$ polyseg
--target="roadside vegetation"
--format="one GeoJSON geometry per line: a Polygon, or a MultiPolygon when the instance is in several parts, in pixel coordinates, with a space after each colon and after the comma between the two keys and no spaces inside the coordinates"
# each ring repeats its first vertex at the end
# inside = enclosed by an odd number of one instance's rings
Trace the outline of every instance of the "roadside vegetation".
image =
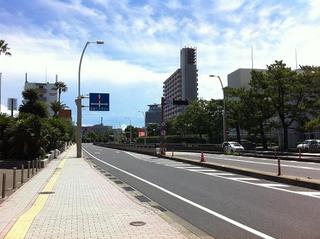
{"type": "Polygon", "coordinates": [[[69,120],[67,120],[58,116],[56,111],[51,118],[48,113],[48,106],[40,100],[39,92],[35,89],[28,89],[23,92],[23,102],[19,109],[19,113],[18,117],[11,117],[5,114],[0,114],[0,160],[32,160],[38,157],[42,157],[51,150],[62,148],[65,141],[72,141],[74,136],[73,123],[69,120]]]}

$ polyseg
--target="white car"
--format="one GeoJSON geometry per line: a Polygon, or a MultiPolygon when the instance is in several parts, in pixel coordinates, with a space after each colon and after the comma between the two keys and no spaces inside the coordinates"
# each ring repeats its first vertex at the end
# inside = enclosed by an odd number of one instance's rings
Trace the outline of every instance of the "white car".
{"type": "Polygon", "coordinates": [[[309,139],[297,145],[297,149],[306,150],[314,150],[318,149],[320,144],[319,145],[319,140],[313,139],[309,139]]]}
{"type": "Polygon", "coordinates": [[[244,151],[244,147],[240,144],[239,143],[234,141],[229,141],[231,142],[224,142],[222,145],[223,151],[226,153],[231,153],[244,151]]]}

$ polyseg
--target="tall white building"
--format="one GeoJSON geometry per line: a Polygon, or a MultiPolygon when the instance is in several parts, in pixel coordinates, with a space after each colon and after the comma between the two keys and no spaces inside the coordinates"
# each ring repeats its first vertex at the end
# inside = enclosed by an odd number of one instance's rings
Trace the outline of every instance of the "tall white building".
{"type": "Polygon", "coordinates": [[[24,90],[31,89],[38,89],[40,93],[40,99],[47,104],[50,115],[53,115],[53,111],[51,110],[50,105],[53,102],[58,101],[58,91],[54,83],[48,83],[50,82],[44,83],[27,82],[27,76],[25,82],[24,90]]]}
{"type": "Polygon", "coordinates": [[[166,103],[164,107],[164,121],[176,116],[185,110],[186,106],[180,105],[173,105],[169,103],[174,99],[177,100],[185,100],[192,101],[198,99],[198,77],[196,59],[196,49],[194,48],[187,47],[181,49],[180,54],[180,68],[175,71],[164,83],[163,90],[163,96],[166,103]]]}

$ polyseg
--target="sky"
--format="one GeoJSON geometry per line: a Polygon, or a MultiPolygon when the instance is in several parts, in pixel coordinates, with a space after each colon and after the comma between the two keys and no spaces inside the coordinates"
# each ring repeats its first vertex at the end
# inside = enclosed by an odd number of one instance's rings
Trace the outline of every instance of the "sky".
{"type": "MultiPolygon", "coordinates": [[[[180,49],[186,46],[197,47],[197,60],[199,89],[198,96],[203,99],[222,99],[222,92],[218,79],[208,77],[209,74],[220,75],[224,85],[227,85],[227,75],[239,68],[252,68],[251,48],[253,51],[253,68],[265,68],[276,60],[283,60],[291,68],[296,69],[295,50],[297,54],[298,65],[320,65],[320,0],[158,0],[0,0],[0,38],[8,43],[12,57],[0,55],[0,70],[2,77],[1,111],[6,111],[7,98],[17,98],[20,105],[25,73],[28,73],[29,82],[54,82],[56,73],[59,80],[67,83],[68,91],[62,94],[62,101],[72,109],[73,120],[76,121],[76,109],[74,100],[77,96],[78,65],[82,50],[86,42],[100,40],[104,41],[105,45],[89,44],[82,63],[81,76],[81,92],[84,96],[91,92],[110,93],[110,112],[91,112],[86,107],[83,111],[83,125],[99,124],[103,116],[103,124],[115,127],[125,126],[130,122],[136,126],[141,126],[145,123],[142,111],[148,110],[148,104],[160,103],[163,83],[179,66],[180,49]]],[[[84,105],[89,105],[88,100],[84,100],[84,105]]]]}

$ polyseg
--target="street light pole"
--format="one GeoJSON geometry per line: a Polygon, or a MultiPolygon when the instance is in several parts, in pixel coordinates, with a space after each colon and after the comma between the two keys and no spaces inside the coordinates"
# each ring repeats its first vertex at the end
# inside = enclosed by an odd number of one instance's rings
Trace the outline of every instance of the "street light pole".
{"type": "Polygon", "coordinates": [[[105,43],[102,41],[91,42],[87,41],[85,45],[82,52],[80,59],[78,73],[78,96],[76,100],[77,110],[77,131],[76,135],[77,153],[77,158],[81,158],[82,154],[82,134],[81,130],[82,126],[82,98],[80,90],[81,67],[82,63],[83,56],[87,47],[90,43],[103,44],[105,43]]]}
{"type": "Polygon", "coordinates": [[[216,77],[218,78],[221,85],[221,86],[223,93],[223,141],[225,142],[227,141],[226,122],[226,109],[225,90],[222,83],[220,76],[216,75],[209,75],[209,77],[216,77]]]}

